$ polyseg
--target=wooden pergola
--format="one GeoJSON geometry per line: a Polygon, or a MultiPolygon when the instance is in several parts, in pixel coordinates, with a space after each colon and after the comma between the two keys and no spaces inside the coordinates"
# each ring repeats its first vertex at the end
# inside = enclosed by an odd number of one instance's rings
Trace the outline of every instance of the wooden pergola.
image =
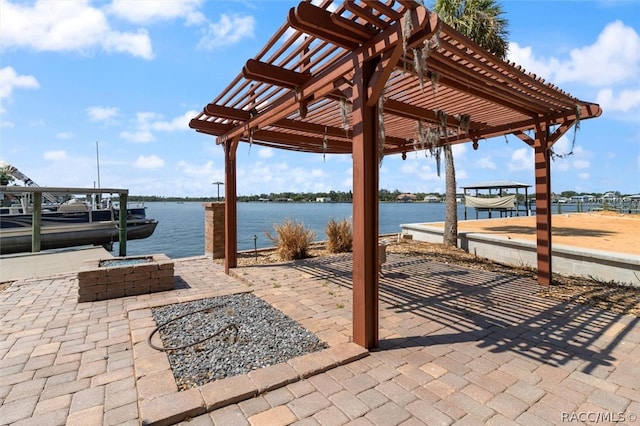
{"type": "Polygon", "coordinates": [[[581,120],[599,116],[602,111],[597,104],[581,101],[515,64],[501,60],[443,22],[416,1],[398,0],[371,1],[349,0],[342,3],[325,0],[319,6],[305,0],[289,11],[286,22],[254,58],[247,61],[239,75],[189,123],[198,132],[215,136],[225,152],[225,271],[237,267],[236,150],[240,142],[296,151],[322,154],[351,153],[353,162],[353,341],[366,348],[378,347],[378,170],[382,156],[426,149],[437,151],[444,145],[473,142],[475,149],[482,139],[512,134],[534,149],[537,223],[538,283],[547,286],[551,281],[551,226],[550,149],[558,139],[581,120]]]}

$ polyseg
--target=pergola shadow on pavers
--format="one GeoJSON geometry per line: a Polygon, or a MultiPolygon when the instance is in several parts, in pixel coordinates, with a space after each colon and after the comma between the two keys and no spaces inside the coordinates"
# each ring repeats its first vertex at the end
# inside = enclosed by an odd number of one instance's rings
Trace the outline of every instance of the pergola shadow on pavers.
{"type": "Polygon", "coordinates": [[[549,286],[551,279],[551,149],[554,143],[581,120],[599,116],[601,112],[599,105],[579,100],[517,65],[499,59],[447,25],[418,2],[405,0],[335,2],[326,0],[315,6],[308,0],[291,9],[286,22],[266,43],[256,57],[247,61],[239,75],[189,123],[198,132],[215,136],[225,152],[225,271],[237,267],[236,152],[239,142],[317,154],[353,154],[353,312],[354,342],[368,348],[378,346],[377,277],[378,233],[378,181],[379,165],[385,155],[408,153],[417,150],[428,150],[437,157],[444,145],[471,142],[476,149],[483,139],[512,134],[534,149],[538,253],[538,283],[549,286]]]}
{"type": "MultiPolygon", "coordinates": [[[[401,255],[393,253],[388,255],[380,282],[380,295],[383,329],[393,329],[393,324],[385,319],[388,315],[407,314],[416,317],[415,333],[406,318],[398,327],[403,330],[398,336],[381,337],[380,347],[386,349],[401,347],[426,346],[465,342],[477,342],[477,347],[486,349],[494,353],[517,353],[524,357],[553,366],[575,369],[578,364],[580,372],[598,375],[600,371],[608,371],[615,360],[610,353],[626,338],[640,343],[640,319],[582,305],[541,297],[541,290],[532,279],[515,275],[468,269],[432,261],[416,255],[401,255]],[[628,318],[624,328],[620,328],[620,320],[628,318]]],[[[349,255],[304,260],[293,263],[292,268],[303,272],[313,280],[326,281],[351,290],[352,261],[349,255]]]]}

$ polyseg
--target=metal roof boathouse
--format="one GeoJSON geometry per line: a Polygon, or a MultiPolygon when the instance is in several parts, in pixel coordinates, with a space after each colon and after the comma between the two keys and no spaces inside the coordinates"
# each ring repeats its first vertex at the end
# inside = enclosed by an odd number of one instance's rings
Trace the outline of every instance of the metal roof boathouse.
{"type": "Polygon", "coordinates": [[[439,147],[445,145],[471,142],[476,149],[485,139],[508,134],[515,135],[534,150],[537,235],[538,283],[547,286],[551,281],[551,226],[550,149],[558,139],[581,120],[599,116],[601,112],[599,105],[579,100],[517,65],[499,59],[447,25],[416,1],[400,0],[371,1],[351,0],[343,3],[325,0],[319,6],[305,0],[289,11],[285,23],[267,42],[254,58],[247,61],[237,77],[189,123],[198,132],[214,136],[225,152],[225,271],[237,267],[236,152],[239,142],[317,154],[351,153],[353,160],[353,340],[365,348],[378,347],[378,179],[379,163],[383,156],[439,147]]]}

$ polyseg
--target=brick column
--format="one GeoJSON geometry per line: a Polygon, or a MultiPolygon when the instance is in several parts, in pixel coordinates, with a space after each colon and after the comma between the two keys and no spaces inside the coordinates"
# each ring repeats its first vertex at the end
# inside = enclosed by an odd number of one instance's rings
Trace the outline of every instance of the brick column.
{"type": "Polygon", "coordinates": [[[214,259],[225,258],[225,210],[223,202],[216,202],[214,203],[203,203],[205,210],[205,255],[210,256],[214,259]]]}

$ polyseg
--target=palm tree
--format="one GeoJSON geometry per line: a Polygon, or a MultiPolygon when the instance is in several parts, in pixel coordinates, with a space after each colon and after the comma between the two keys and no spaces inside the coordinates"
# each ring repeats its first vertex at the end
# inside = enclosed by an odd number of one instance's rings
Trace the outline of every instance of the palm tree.
{"type": "MultiPolygon", "coordinates": [[[[500,5],[494,0],[436,0],[433,9],[443,21],[458,31],[472,39],[487,50],[501,59],[505,59],[508,49],[508,25],[507,20],[500,16],[504,13],[500,5]]],[[[457,246],[457,219],[456,183],[454,160],[451,145],[446,145],[443,147],[445,162],[445,181],[446,191],[445,224],[443,239],[444,245],[457,246]]]]}

